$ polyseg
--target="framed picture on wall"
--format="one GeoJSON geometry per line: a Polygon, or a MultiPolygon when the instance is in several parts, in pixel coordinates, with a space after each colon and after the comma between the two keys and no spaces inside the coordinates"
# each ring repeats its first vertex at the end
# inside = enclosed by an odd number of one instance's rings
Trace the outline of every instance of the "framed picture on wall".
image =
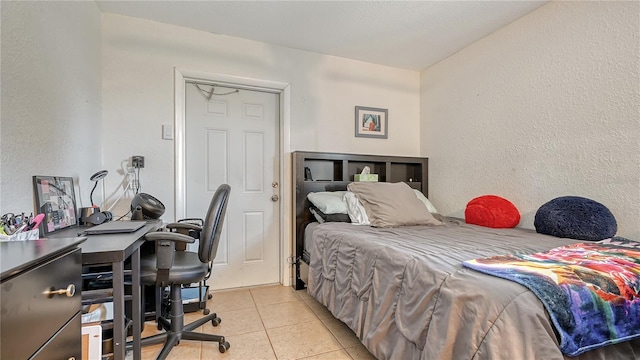
{"type": "Polygon", "coordinates": [[[33,183],[35,203],[36,208],[34,213],[41,213],[45,215],[41,225],[41,234],[45,235],[54,231],[77,225],[77,211],[73,180],[71,177],[45,176],[33,176],[33,183]]]}
{"type": "Polygon", "coordinates": [[[388,110],[386,109],[368,107],[356,106],[355,109],[355,137],[365,137],[385,139],[388,138],[388,110]]]}

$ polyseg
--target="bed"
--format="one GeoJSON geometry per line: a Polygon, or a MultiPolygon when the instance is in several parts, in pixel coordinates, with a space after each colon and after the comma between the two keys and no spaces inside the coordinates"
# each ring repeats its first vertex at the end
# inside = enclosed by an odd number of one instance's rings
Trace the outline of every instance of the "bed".
{"type": "Polygon", "coordinates": [[[349,327],[375,357],[383,359],[640,359],[640,340],[636,339],[587,351],[573,357],[566,356],[560,351],[558,333],[542,303],[534,293],[522,285],[464,267],[463,262],[472,259],[515,253],[534,253],[579,242],[540,234],[524,229],[495,229],[467,224],[461,219],[434,216],[443,224],[384,228],[355,225],[343,222],[316,222],[310,214],[307,195],[312,192],[345,190],[363,163],[381,173],[380,181],[392,182],[403,181],[427,195],[427,160],[414,158],[302,152],[294,154],[294,171],[296,175],[296,287],[306,287],[310,295],[328,308],[331,313],[349,327]],[[326,160],[333,166],[334,174],[320,182],[311,179],[305,168],[313,168],[326,160]]]}

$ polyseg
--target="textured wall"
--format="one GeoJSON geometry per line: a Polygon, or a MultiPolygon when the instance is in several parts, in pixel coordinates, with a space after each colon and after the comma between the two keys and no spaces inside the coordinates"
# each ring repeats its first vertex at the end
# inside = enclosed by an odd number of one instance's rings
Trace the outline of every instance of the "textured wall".
{"type": "MultiPolygon", "coordinates": [[[[419,73],[415,72],[286,48],[129,17],[103,13],[103,142],[105,167],[114,172],[119,169],[121,162],[136,154],[146,156],[146,167],[140,172],[143,190],[161,199],[167,208],[163,219],[170,220],[174,217],[174,142],[161,139],[161,124],[174,124],[174,67],[190,70],[291,83],[291,99],[290,150],[326,151],[417,156],[420,150],[419,115],[419,73]],[[389,112],[389,138],[385,140],[354,137],[354,109],[355,105],[387,108],[389,112]]],[[[105,179],[110,190],[119,178],[110,176],[105,179]]]]}
{"type": "Polygon", "coordinates": [[[32,175],[73,176],[76,183],[76,198],[85,206],[89,204],[89,192],[93,184],[88,180],[91,174],[102,167],[99,127],[101,117],[100,12],[94,2],[15,2],[3,1],[0,5],[2,19],[1,28],[1,66],[0,185],[1,189],[0,212],[32,211],[33,207],[32,175]]]}
{"type": "Polygon", "coordinates": [[[430,198],[438,209],[446,214],[463,217],[466,203],[474,197],[484,194],[495,194],[511,199],[523,215],[520,226],[532,229],[535,212],[542,204],[558,196],[571,195],[588,197],[604,204],[614,213],[619,225],[618,235],[640,240],[640,2],[552,2],[431,67],[421,74],[421,112],[422,134],[421,153],[430,158],[430,198]]]}

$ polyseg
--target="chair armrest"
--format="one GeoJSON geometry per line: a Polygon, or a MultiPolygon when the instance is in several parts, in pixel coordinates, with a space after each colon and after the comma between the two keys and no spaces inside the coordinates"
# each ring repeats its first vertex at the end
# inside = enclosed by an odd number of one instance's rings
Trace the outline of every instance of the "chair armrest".
{"type": "Polygon", "coordinates": [[[156,232],[150,232],[145,235],[145,240],[150,241],[158,241],[165,240],[175,242],[193,243],[196,241],[193,237],[183,234],[171,232],[161,231],[156,232]]]}
{"type": "Polygon", "coordinates": [[[173,264],[176,243],[194,243],[195,239],[190,236],[178,233],[162,231],[158,232],[152,232],[145,235],[145,241],[156,241],[156,267],[157,271],[156,280],[156,285],[160,287],[168,285],[169,272],[173,264]]]}
{"type": "MultiPolygon", "coordinates": [[[[166,224],[165,228],[171,231],[171,232],[175,232],[188,235],[195,239],[199,239],[202,231],[202,220],[198,219],[184,219],[174,223],[166,224]],[[194,222],[194,221],[200,220],[200,224],[194,222]]],[[[182,251],[186,250],[186,245],[176,246],[176,249],[182,251]]]]}
{"type": "Polygon", "coordinates": [[[183,219],[177,220],[178,223],[189,223],[201,226],[201,227],[204,226],[204,220],[200,218],[185,218],[183,219]]]}
{"type": "Polygon", "coordinates": [[[183,223],[177,222],[179,223],[171,223],[164,226],[168,229],[172,230],[176,229],[177,230],[181,229],[192,230],[201,231],[203,227],[195,224],[184,222],[186,223],[183,223]]]}

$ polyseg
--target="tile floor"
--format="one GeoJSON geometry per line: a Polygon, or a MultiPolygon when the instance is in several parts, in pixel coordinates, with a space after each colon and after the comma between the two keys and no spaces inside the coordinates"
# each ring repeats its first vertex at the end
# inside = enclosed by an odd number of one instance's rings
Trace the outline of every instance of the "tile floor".
{"type": "MultiPolygon", "coordinates": [[[[278,285],[225,291],[214,291],[212,300],[208,300],[208,307],[222,319],[222,323],[214,328],[210,322],[203,325],[197,331],[224,335],[231,345],[230,349],[224,353],[219,352],[217,343],[190,341],[185,340],[172,350],[168,359],[183,360],[225,359],[229,360],[242,359],[256,360],[261,359],[288,359],[375,360],[347,326],[333,317],[327,309],[308,295],[305,290],[296,291],[292,288],[278,285]]],[[[142,347],[142,360],[155,359],[162,346],[162,344],[142,347]]],[[[147,322],[142,336],[151,335],[157,333],[155,322],[147,322]]],[[[185,323],[189,323],[203,314],[199,311],[185,314],[185,323]]]]}

